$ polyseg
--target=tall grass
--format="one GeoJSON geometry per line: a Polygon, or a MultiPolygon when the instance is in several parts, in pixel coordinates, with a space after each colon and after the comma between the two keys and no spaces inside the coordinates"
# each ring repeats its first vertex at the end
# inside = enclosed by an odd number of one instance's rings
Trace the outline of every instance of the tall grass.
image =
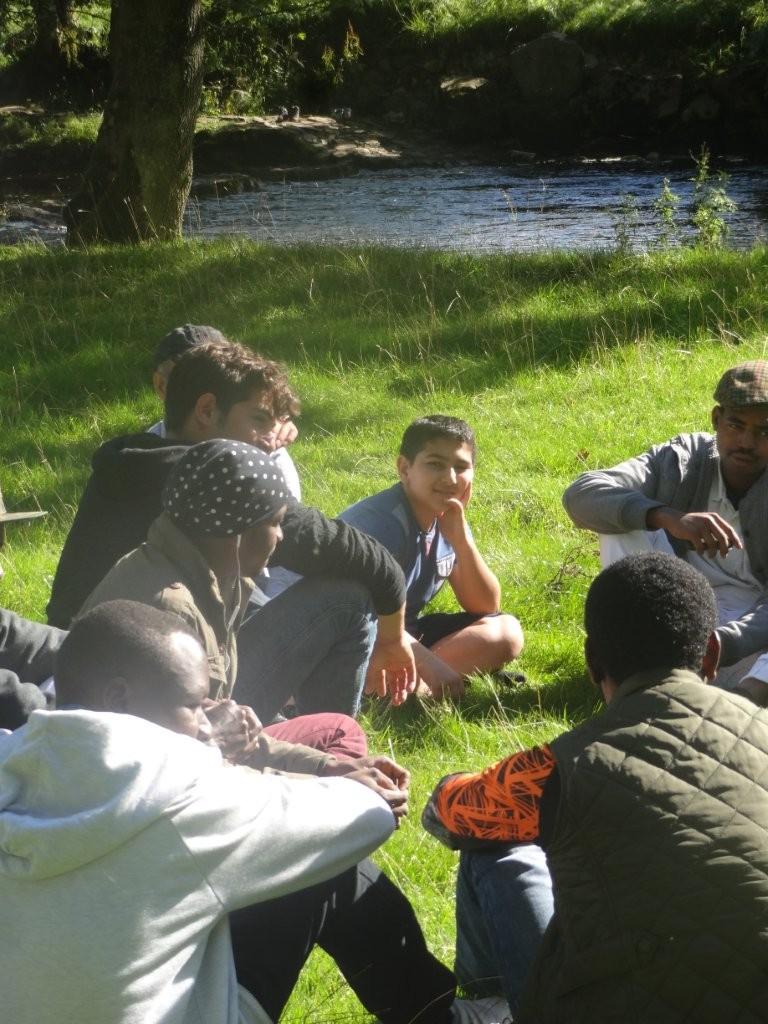
{"type": "MultiPolygon", "coordinates": [[[[584,468],[613,463],[677,432],[706,428],[714,383],[727,365],[766,354],[768,249],[746,253],[685,251],[647,256],[559,254],[478,257],[370,248],[274,248],[231,241],[75,252],[0,249],[0,482],[9,507],[46,507],[49,519],[9,531],[0,595],[4,605],[41,618],[50,582],[94,450],[102,439],[151,423],[159,413],[148,386],[152,348],[167,330],[182,322],[211,323],[269,355],[285,360],[304,403],[300,438],[293,449],[307,500],[329,514],[393,481],[394,456],[403,427],[418,414],[437,411],[464,417],[476,427],[479,446],[477,482],[469,516],[478,544],[502,582],[505,608],[520,616],[528,641],[521,663],[531,682],[511,692],[478,678],[461,708],[409,705],[401,709],[371,708],[364,714],[373,747],[391,753],[413,770],[413,816],[377,857],[413,900],[434,950],[450,962],[454,938],[452,893],[455,859],[421,831],[417,815],[436,779],[449,770],[481,767],[510,751],[546,739],[592,711],[596,699],[582,669],[580,614],[586,589],[597,568],[596,541],[571,527],[559,503],[563,488],[584,468]]],[[[329,961],[317,954],[304,975],[286,1014],[291,1019],[359,1019],[362,1013],[329,961]]],[[[438,607],[452,608],[451,595],[442,593],[438,607]]]]}
{"type": "Polygon", "coordinates": [[[581,37],[584,41],[618,50],[649,44],[654,48],[645,54],[646,59],[680,48],[685,51],[695,48],[716,48],[739,43],[741,35],[766,24],[767,6],[764,2],[746,4],[736,0],[550,0],[413,0],[406,10],[406,25],[412,33],[425,38],[504,29],[515,42],[524,41],[544,32],[560,31],[581,37]]]}

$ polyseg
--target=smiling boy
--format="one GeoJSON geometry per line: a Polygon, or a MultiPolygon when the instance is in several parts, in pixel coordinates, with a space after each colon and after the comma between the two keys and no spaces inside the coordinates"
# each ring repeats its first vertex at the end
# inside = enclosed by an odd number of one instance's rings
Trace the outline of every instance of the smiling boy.
{"type": "Polygon", "coordinates": [[[465,513],[471,497],[475,470],[475,436],[466,421],[436,414],[415,420],[405,431],[397,461],[398,483],[345,509],[340,518],[382,542],[398,560],[407,581],[406,627],[412,638],[421,694],[458,697],[463,693],[465,677],[476,671],[495,671],[521,653],[524,638],[518,620],[500,611],[501,586],[476,547],[465,513]],[[420,614],[447,580],[463,612],[420,614]]]}

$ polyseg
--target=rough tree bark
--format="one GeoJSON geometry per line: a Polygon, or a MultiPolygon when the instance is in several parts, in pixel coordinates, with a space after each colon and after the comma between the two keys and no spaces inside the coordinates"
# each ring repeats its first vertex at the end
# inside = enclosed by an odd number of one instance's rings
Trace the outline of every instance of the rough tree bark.
{"type": "Polygon", "coordinates": [[[110,42],[112,81],[100,130],[82,188],[66,205],[67,242],[70,246],[100,241],[130,243],[149,239],[178,237],[181,232],[182,215],[192,179],[192,145],[202,86],[203,29],[201,0],[113,0],[110,42]]]}
{"type": "Polygon", "coordinates": [[[39,62],[39,73],[53,79],[61,69],[76,59],[76,42],[74,32],[73,14],[74,0],[32,0],[32,9],[35,21],[36,39],[34,50],[35,59],[39,62]]]}

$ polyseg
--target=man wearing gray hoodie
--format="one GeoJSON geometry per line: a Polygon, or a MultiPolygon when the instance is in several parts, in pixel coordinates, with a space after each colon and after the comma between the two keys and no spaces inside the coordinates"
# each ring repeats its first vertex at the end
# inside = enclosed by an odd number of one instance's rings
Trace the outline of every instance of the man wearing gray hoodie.
{"type": "Polygon", "coordinates": [[[59,711],[35,711],[26,726],[0,739],[0,929],[13,939],[0,948],[3,1019],[22,1024],[258,1024],[276,1020],[315,941],[329,951],[369,1011],[388,1024],[405,1024],[416,1017],[431,1024],[486,1024],[493,1018],[457,1012],[453,975],[430,955],[406,898],[365,857],[389,837],[396,823],[391,809],[363,772],[341,779],[262,774],[224,763],[218,750],[208,745],[202,703],[208,691],[207,662],[197,638],[174,615],[124,600],[103,605],[81,618],[64,642],[56,665],[59,711]]]}

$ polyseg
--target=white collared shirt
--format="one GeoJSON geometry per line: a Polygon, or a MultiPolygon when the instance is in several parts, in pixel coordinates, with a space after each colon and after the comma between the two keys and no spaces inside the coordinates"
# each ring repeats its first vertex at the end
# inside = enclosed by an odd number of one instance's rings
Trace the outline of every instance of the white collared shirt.
{"type": "MultiPolygon", "coordinates": [[[[764,589],[752,572],[746,547],[741,549],[731,548],[723,558],[719,553],[714,556],[703,555],[691,550],[686,557],[689,564],[703,574],[710,584],[716,597],[720,624],[740,618],[749,611],[763,594],[764,589]]],[[[707,504],[707,511],[716,513],[729,523],[743,542],[743,535],[739,513],[728,497],[719,466],[712,483],[707,504]]]]}

